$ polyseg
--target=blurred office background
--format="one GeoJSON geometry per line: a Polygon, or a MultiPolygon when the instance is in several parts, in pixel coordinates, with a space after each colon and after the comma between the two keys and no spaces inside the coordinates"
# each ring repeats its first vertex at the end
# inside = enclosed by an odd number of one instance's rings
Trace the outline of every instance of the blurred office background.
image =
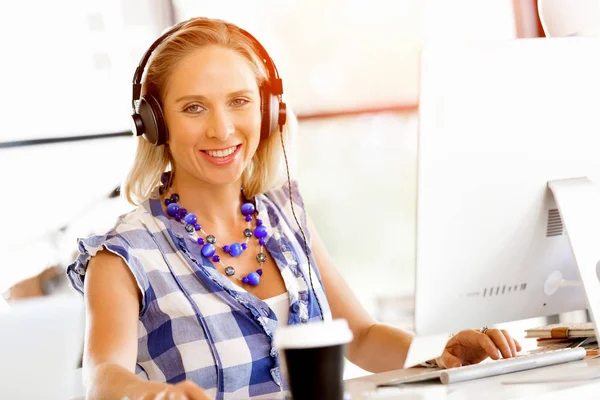
{"type": "Polygon", "coordinates": [[[309,210],[335,262],[366,309],[379,319],[411,330],[413,281],[419,78],[419,53],[423,46],[432,42],[475,40],[505,40],[542,35],[534,0],[369,0],[305,0],[301,1],[251,0],[204,1],[192,0],[56,0],[44,2],[4,2],[0,4],[0,40],[3,48],[0,147],[2,229],[0,233],[0,292],[52,265],[66,266],[72,259],[77,237],[110,228],[117,216],[132,208],[119,197],[108,198],[126,174],[136,142],[130,135],[131,76],[143,52],[163,30],[177,21],[201,15],[231,20],[254,34],[269,51],[283,77],[286,101],[299,118],[295,176],[299,180],[309,210]]]}

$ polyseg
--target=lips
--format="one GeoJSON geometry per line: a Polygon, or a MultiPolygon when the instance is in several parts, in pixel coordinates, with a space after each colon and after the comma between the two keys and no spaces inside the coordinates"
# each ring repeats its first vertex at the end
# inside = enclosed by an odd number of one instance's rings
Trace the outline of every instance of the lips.
{"type": "Polygon", "coordinates": [[[235,160],[240,153],[241,146],[243,145],[240,144],[236,145],[218,149],[201,150],[200,153],[205,159],[212,163],[216,165],[224,165],[229,164],[235,160]]]}
{"type": "Polygon", "coordinates": [[[219,158],[226,157],[233,153],[234,153],[238,146],[239,145],[236,145],[221,149],[207,150],[203,150],[205,153],[212,157],[219,158]]]}

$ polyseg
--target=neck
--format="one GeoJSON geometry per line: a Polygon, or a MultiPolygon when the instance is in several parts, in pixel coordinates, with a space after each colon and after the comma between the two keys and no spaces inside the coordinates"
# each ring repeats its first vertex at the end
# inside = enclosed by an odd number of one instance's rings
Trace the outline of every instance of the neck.
{"type": "Polygon", "coordinates": [[[243,196],[241,192],[241,182],[221,185],[215,185],[202,182],[193,182],[195,183],[184,182],[175,175],[170,193],[177,193],[180,197],[179,204],[196,215],[200,224],[209,224],[215,226],[231,226],[240,223],[241,215],[240,207],[243,203],[243,196]]]}

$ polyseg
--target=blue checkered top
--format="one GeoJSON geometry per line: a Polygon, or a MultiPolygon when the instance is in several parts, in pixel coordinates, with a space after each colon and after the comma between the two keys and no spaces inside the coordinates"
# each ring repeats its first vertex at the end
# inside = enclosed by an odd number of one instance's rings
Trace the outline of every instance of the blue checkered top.
{"type": "MultiPolygon", "coordinates": [[[[104,248],[122,258],[131,270],[143,295],[138,324],[138,346],[136,374],[143,379],[172,383],[191,379],[218,399],[243,398],[285,398],[288,387],[280,372],[278,353],[273,345],[273,334],[279,322],[268,304],[233,283],[216,269],[210,259],[201,255],[200,248],[180,223],[165,216],[156,192],[151,198],[132,211],[120,217],[114,227],[104,235],[95,235],[78,241],[80,256],[66,269],[71,285],[82,295],[87,264],[92,256],[104,248]]],[[[310,283],[303,239],[291,212],[288,184],[256,197],[257,214],[270,233],[266,248],[281,272],[289,297],[290,309],[288,325],[332,319],[316,263],[310,250],[313,288],[310,283]],[[323,315],[319,309],[315,296],[319,299],[323,315]]],[[[304,206],[297,183],[292,182],[292,199],[295,211],[310,244],[304,206]]]]}

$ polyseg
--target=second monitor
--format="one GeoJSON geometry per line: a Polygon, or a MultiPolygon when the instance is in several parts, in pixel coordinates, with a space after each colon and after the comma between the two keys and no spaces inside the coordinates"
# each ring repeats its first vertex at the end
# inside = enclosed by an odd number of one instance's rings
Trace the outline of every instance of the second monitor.
{"type": "Polygon", "coordinates": [[[600,289],[595,264],[600,258],[600,190],[589,182],[600,182],[600,40],[587,38],[535,39],[480,43],[425,49],[422,60],[418,161],[415,329],[417,335],[430,335],[583,309],[600,306],[600,289]],[[549,181],[557,185],[549,188],[549,181]]]}

